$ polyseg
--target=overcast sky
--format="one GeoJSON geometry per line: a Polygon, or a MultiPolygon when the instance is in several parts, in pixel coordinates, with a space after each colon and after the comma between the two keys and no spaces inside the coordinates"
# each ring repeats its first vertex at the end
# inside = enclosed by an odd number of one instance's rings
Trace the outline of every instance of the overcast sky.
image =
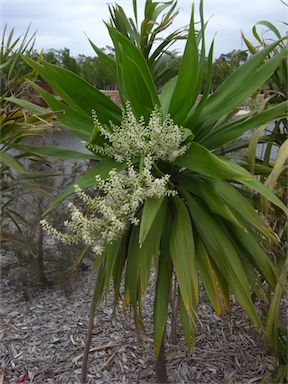
{"type": "MultiPolygon", "coordinates": [[[[93,0],[95,1],[42,0],[26,1],[28,0],[8,1],[2,0],[1,9],[1,20],[2,28],[7,23],[9,27],[15,27],[16,34],[24,33],[29,23],[32,23],[32,31],[37,30],[36,48],[46,50],[51,48],[60,49],[65,47],[69,48],[72,55],[84,54],[95,56],[84,33],[85,32],[97,46],[103,47],[111,43],[103,21],[108,19],[108,3],[116,3],[113,1],[93,0]]],[[[264,19],[274,23],[283,34],[288,28],[284,26],[282,22],[288,19],[287,8],[280,0],[204,0],[204,7],[205,19],[211,18],[209,22],[206,35],[209,43],[216,33],[214,57],[218,57],[221,53],[226,53],[238,48],[244,48],[241,38],[241,28],[247,37],[252,37],[251,30],[256,22],[264,19]]],[[[181,10],[173,25],[175,29],[189,23],[192,2],[179,0],[178,4],[181,10]]],[[[115,1],[122,6],[129,16],[132,16],[132,0],[119,0],[115,1]]],[[[139,8],[139,19],[143,12],[144,1],[138,0],[139,8]]],[[[198,8],[199,1],[196,1],[196,20],[199,19],[198,8]]],[[[265,27],[260,27],[259,31],[265,32],[265,27]]]]}

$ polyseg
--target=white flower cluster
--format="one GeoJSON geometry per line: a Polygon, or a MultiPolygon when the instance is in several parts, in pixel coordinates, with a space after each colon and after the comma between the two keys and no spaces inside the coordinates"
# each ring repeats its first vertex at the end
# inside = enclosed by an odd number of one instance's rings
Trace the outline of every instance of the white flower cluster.
{"type": "Polygon", "coordinates": [[[117,126],[110,122],[110,126],[102,126],[98,120],[95,111],[92,112],[94,123],[101,133],[109,142],[103,146],[91,145],[86,146],[91,150],[102,155],[112,158],[119,162],[123,162],[137,157],[150,155],[153,161],[160,160],[166,160],[172,162],[178,157],[185,153],[188,147],[187,145],[183,145],[184,140],[184,129],[175,124],[168,114],[164,119],[161,110],[156,107],[150,116],[147,126],[143,118],[138,121],[135,117],[129,104],[126,104],[126,110],[123,114],[123,118],[120,126],[117,126]]]}
{"type": "Polygon", "coordinates": [[[83,213],[72,203],[69,204],[69,209],[71,216],[71,220],[63,222],[66,229],[66,233],[60,232],[54,228],[45,220],[41,222],[44,229],[51,235],[57,239],[69,244],[77,244],[82,242],[93,247],[94,252],[98,255],[102,253],[106,244],[120,237],[129,223],[138,224],[138,219],[136,215],[138,209],[145,199],[150,198],[160,198],[164,196],[174,195],[176,192],[167,189],[167,184],[169,180],[169,175],[165,175],[160,178],[154,178],[151,172],[153,162],[151,157],[147,156],[144,160],[143,170],[139,174],[131,164],[126,171],[119,173],[115,170],[111,170],[107,179],[103,180],[98,176],[96,179],[96,187],[99,193],[95,198],[88,195],[77,186],[75,186],[75,191],[80,200],[87,206],[83,213]]]}

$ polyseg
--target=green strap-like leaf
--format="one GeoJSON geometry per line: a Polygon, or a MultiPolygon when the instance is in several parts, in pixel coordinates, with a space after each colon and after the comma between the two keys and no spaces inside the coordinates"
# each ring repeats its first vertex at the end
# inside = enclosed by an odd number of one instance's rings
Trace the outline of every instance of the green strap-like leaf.
{"type": "Polygon", "coordinates": [[[14,97],[11,96],[4,99],[12,103],[14,103],[22,107],[27,110],[28,110],[37,115],[46,115],[48,111],[47,110],[46,108],[43,108],[33,103],[26,101],[28,100],[21,99],[14,97]]]}
{"type": "Polygon", "coordinates": [[[281,35],[278,29],[271,23],[265,20],[262,20],[258,22],[254,25],[256,26],[257,25],[261,25],[265,26],[271,30],[275,34],[278,39],[281,39],[281,35]]]}
{"type": "Polygon", "coordinates": [[[257,229],[259,232],[264,234],[265,236],[275,242],[275,237],[271,231],[271,230],[259,216],[256,212],[254,208],[250,203],[238,190],[228,183],[224,181],[219,180],[211,182],[213,186],[214,193],[222,198],[225,202],[233,211],[238,213],[243,220],[251,226],[257,229]]]}
{"type": "Polygon", "coordinates": [[[282,271],[279,279],[276,286],[273,296],[269,309],[266,321],[266,325],[265,334],[266,340],[272,340],[276,354],[279,347],[279,317],[281,305],[281,300],[284,294],[286,286],[287,278],[288,258],[287,258],[282,271]]]}
{"type": "Polygon", "coordinates": [[[250,53],[254,55],[255,54],[257,53],[257,48],[254,46],[253,45],[246,37],[242,31],[241,30],[241,35],[243,40],[247,47],[250,53]]]}
{"type": "Polygon", "coordinates": [[[217,277],[214,271],[208,255],[206,250],[199,236],[198,236],[195,242],[196,246],[196,259],[199,270],[201,277],[201,279],[210,302],[217,315],[220,316],[222,312],[221,307],[219,295],[217,286],[218,280],[217,282],[217,277]]]}
{"type": "Polygon", "coordinates": [[[259,241],[255,238],[255,234],[246,231],[242,231],[236,228],[228,227],[233,233],[238,244],[241,244],[242,248],[249,254],[251,261],[255,266],[263,275],[268,282],[272,287],[275,287],[277,274],[276,270],[274,265],[268,256],[259,245],[259,241]]]}
{"type": "Polygon", "coordinates": [[[248,93],[253,94],[266,80],[265,76],[267,75],[267,79],[271,76],[270,68],[273,74],[273,72],[279,63],[278,62],[282,58],[276,57],[263,64],[264,61],[267,56],[282,40],[279,40],[260,51],[235,70],[217,89],[207,100],[205,107],[199,120],[199,124],[209,125],[212,121],[216,121],[219,117],[223,116],[223,107],[229,114],[229,111],[233,111],[239,104],[239,100],[244,99],[248,96],[248,93]],[[211,115],[211,119],[207,120],[207,116],[211,115]],[[262,67],[264,71],[261,73],[262,67]],[[213,119],[212,117],[212,113],[214,113],[213,119]]]}
{"type": "Polygon", "coordinates": [[[216,156],[204,147],[196,142],[191,142],[189,148],[184,155],[176,159],[175,164],[180,167],[184,167],[200,174],[214,178],[228,178],[226,179],[240,178],[238,179],[244,178],[252,180],[252,176],[245,170],[244,174],[240,169],[235,169],[227,162],[225,162],[220,158],[216,156]]]}
{"type": "Polygon", "coordinates": [[[100,160],[100,158],[93,154],[88,152],[86,153],[75,151],[57,147],[47,146],[28,145],[18,144],[9,145],[9,146],[22,151],[26,151],[32,154],[37,154],[42,156],[54,158],[60,160],[100,160]]]}
{"type": "Polygon", "coordinates": [[[0,151],[0,162],[8,167],[13,169],[22,174],[28,173],[27,172],[21,163],[15,158],[8,153],[4,151],[0,151]]]}
{"type": "Polygon", "coordinates": [[[288,209],[287,208],[280,199],[263,184],[258,180],[254,178],[249,178],[249,174],[251,177],[251,174],[242,167],[236,163],[231,162],[223,159],[223,161],[224,161],[236,170],[239,170],[239,172],[243,172],[244,177],[238,178],[235,177],[235,179],[251,189],[254,190],[271,202],[277,206],[285,212],[288,213],[288,209]]]}
{"type": "Polygon", "coordinates": [[[111,37],[114,43],[117,61],[117,65],[118,79],[120,83],[120,93],[125,93],[125,101],[129,101],[138,119],[142,116],[147,120],[154,107],[160,104],[155,85],[146,61],[140,50],[127,38],[114,28],[108,25],[107,26],[111,37]]]}
{"type": "Polygon", "coordinates": [[[207,204],[211,211],[215,213],[224,218],[238,227],[242,228],[242,226],[233,213],[227,204],[222,200],[220,196],[216,194],[211,184],[211,181],[198,178],[193,178],[185,176],[181,176],[176,180],[179,180],[181,186],[183,186],[189,191],[198,196],[207,204]]]}
{"type": "Polygon", "coordinates": [[[163,339],[166,326],[168,309],[168,305],[170,293],[171,286],[172,272],[172,266],[169,247],[169,240],[171,232],[171,217],[169,212],[166,217],[165,227],[163,233],[161,244],[161,249],[158,263],[156,287],[155,296],[153,317],[154,331],[154,335],[153,339],[154,343],[154,353],[157,357],[159,355],[161,344],[163,339]]]}
{"type": "Polygon", "coordinates": [[[138,291],[138,276],[140,253],[140,249],[138,241],[139,237],[139,226],[133,226],[130,237],[129,242],[127,257],[127,261],[125,275],[125,289],[124,306],[131,303],[133,307],[136,323],[136,327],[138,322],[137,315],[138,291]]]}
{"type": "Polygon", "coordinates": [[[122,68],[122,89],[125,90],[126,100],[130,100],[129,101],[134,113],[139,120],[143,116],[147,122],[152,111],[158,103],[154,103],[149,90],[145,83],[145,81],[135,61],[126,56],[124,49],[121,55],[126,58],[123,59],[122,68]]]}
{"type": "Polygon", "coordinates": [[[99,48],[88,38],[89,42],[91,45],[93,49],[99,58],[112,72],[116,77],[117,74],[117,69],[115,59],[109,55],[106,54],[103,50],[99,48]]]}
{"type": "Polygon", "coordinates": [[[288,139],[286,139],[281,145],[278,150],[277,156],[271,173],[265,182],[265,184],[268,188],[269,190],[273,191],[273,190],[280,175],[283,171],[286,163],[287,163],[288,153],[288,139]]]}
{"type": "Polygon", "coordinates": [[[117,124],[121,123],[122,116],[121,109],[110,99],[89,83],[74,73],[64,68],[55,66],[44,61],[40,64],[26,57],[25,61],[42,76],[59,95],[67,103],[75,110],[89,117],[90,117],[94,108],[100,121],[107,124],[110,120],[117,124]]]}
{"type": "Polygon", "coordinates": [[[239,137],[244,133],[254,128],[270,122],[276,119],[281,117],[286,116],[288,108],[288,102],[284,102],[264,110],[264,111],[246,119],[242,119],[238,122],[229,122],[228,124],[222,125],[220,123],[219,127],[210,134],[208,134],[202,137],[198,136],[197,140],[204,145],[209,149],[217,148],[239,137]]]}
{"type": "Polygon", "coordinates": [[[41,87],[36,84],[32,82],[28,81],[28,83],[32,85],[55,113],[60,123],[63,127],[67,129],[73,134],[78,137],[82,140],[89,141],[93,128],[92,113],[90,117],[89,117],[75,111],[66,104],[60,102],[58,98],[52,95],[41,87]]]}
{"type": "Polygon", "coordinates": [[[250,319],[256,326],[260,326],[260,321],[258,317],[256,309],[252,302],[249,287],[249,283],[241,260],[235,249],[231,240],[219,225],[219,222],[214,219],[213,215],[208,212],[201,204],[198,200],[194,199],[188,192],[181,191],[189,206],[189,209],[192,220],[209,254],[209,258],[211,258],[217,266],[225,279],[233,291],[237,300],[246,312],[250,319]]]}
{"type": "MultiPolygon", "coordinates": [[[[237,89],[233,83],[234,90],[233,94],[228,97],[223,103],[220,114],[219,108],[217,108],[210,113],[205,108],[203,112],[205,115],[205,122],[203,116],[203,127],[208,127],[215,122],[221,118],[221,117],[233,112],[238,108],[241,103],[256,92],[274,72],[279,65],[281,61],[285,54],[287,54],[288,50],[282,54],[277,55],[268,61],[255,71],[250,76],[246,78],[242,78],[237,89]]],[[[208,128],[208,132],[212,129],[208,128]]],[[[201,124],[201,121],[198,123],[201,124]]]]}
{"type": "MultiPolygon", "coordinates": [[[[139,271],[141,294],[146,290],[148,283],[149,278],[151,274],[151,268],[152,258],[154,257],[156,265],[158,260],[160,245],[160,241],[162,236],[163,228],[165,221],[167,209],[167,198],[161,204],[154,218],[149,231],[142,244],[140,252],[139,271]]],[[[141,224],[140,227],[140,232],[139,236],[141,237],[141,224]]],[[[145,206],[144,207],[142,217],[143,217],[145,206]]]]}
{"type": "Polygon", "coordinates": [[[170,115],[171,115],[176,123],[182,124],[185,120],[197,95],[198,76],[199,68],[198,48],[194,26],[194,5],[193,3],[188,37],[183,56],[181,62],[174,92],[170,103],[169,110],[170,115]]]}
{"type": "Polygon", "coordinates": [[[104,269],[105,267],[105,273],[104,288],[107,293],[109,292],[110,285],[110,281],[113,273],[114,268],[121,246],[122,238],[118,238],[120,239],[115,240],[112,242],[107,244],[105,248],[105,264],[104,269]]]}
{"type": "Polygon", "coordinates": [[[192,314],[188,312],[184,304],[183,296],[182,295],[180,289],[178,294],[179,298],[179,305],[181,320],[183,328],[184,337],[188,352],[191,352],[192,348],[193,348],[195,343],[196,327],[196,314],[194,311],[192,314]]]}
{"type": "Polygon", "coordinates": [[[256,130],[252,135],[248,146],[247,157],[250,172],[253,174],[255,173],[255,164],[257,157],[257,152],[256,154],[257,149],[257,146],[259,142],[259,140],[263,132],[267,127],[267,125],[265,124],[256,129],[256,130]]]}
{"type": "Polygon", "coordinates": [[[175,76],[175,77],[171,79],[164,85],[160,95],[159,98],[160,100],[163,113],[163,115],[166,115],[168,113],[169,107],[175,88],[177,81],[177,76],[175,76]]]}
{"type": "Polygon", "coordinates": [[[198,300],[198,280],[196,267],[194,239],[190,217],[189,213],[184,203],[179,196],[174,196],[173,200],[175,208],[175,213],[173,218],[170,245],[171,258],[173,263],[176,274],[184,305],[189,315],[192,318],[195,311],[195,305],[198,300]]]}
{"type": "Polygon", "coordinates": [[[161,199],[147,199],[144,204],[140,227],[139,240],[140,246],[142,245],[146,237],[149,232],[154,221],[160,208],[164,198],[159,198],[161,199]]]}
{"type": "Polygon", "coordinates": [[[114,311],[120,296],[120,290],[122,279],[122,275],[127,257],[128,244],[129,236],[130,238],[131,227],[128,227],[128,228],[123,235],[121,239],[121,245],[116,259],[114,265],[113,274],[114,296],[114,311]]]}

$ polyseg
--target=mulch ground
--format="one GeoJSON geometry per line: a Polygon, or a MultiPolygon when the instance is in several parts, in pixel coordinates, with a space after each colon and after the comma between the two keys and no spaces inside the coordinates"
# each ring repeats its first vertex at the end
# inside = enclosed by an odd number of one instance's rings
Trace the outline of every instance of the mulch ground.
{"type": "MultiPolygon", "coordinates": [[[[35,290],[28,301],[3,278],[1,284],[1,327],[2,383],[62,383],[72,384],[80,383],[81,361],[87,326],[90,303],[93,286],[93,277],[87,271],[80,274],[71,295],[67,298],[62,291],[57,289],[35,290]]],[[[190,355],[186,351],[180,324],[178,328],[178,343],[174,346],[167,337],[166,349],[167,371],[170,383],[221,384],[260,383],[263,374],[273,368],[273,359],[264,349],[259,333],[252,327],[240,308],[233,302],[232,318],[223,319],[216,317],[202,292],[199,308],[199,316],[196,346],[190,355]]],[[[133,321],[133,314],[128,311],[124,314],[119,313],[113,318],[111,299],[98,306],[89,359],[89,383],[101,384],[122,383],[155,383],[154,360],[153,354],[151,317],[153,305],[153,289],[146,296],[143,308],[146,330],[138,341],[133,321]]]]}

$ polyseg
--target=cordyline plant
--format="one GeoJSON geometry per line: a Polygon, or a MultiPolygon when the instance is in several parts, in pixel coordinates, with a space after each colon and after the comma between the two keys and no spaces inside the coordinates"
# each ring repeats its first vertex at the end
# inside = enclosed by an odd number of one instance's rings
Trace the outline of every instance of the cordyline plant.
{"type": "Polygon", "coordinates": [[[178,287],[178,298],[183,330],[188,350],[194,346],[197,317],[198,283],[199,278],[215,311],[219,316],[225,310],[230,311],[230,292],[234,295],[239,305],[244,309],[252,323],[258,328],[262,325],[252,298],[256,296],[263,300],[267,300],[263,286],[264,281],[274,289],[277,282],[277,271],[264,250],[265,242],[277,242],[276,237],[254,208],[247,196],[257,192],[285,211],[283,203],[251,174],[239,165],[216,154],[224,145],[241,136],[244,132],[285,115],[287,108],[287,101],[264,111],[237,117],[239,105],[259,88],[274,72],[286,51],[266,61],[267,56],[280,41],[266,47],[248,60],[227,78],[214,93],[210,92],[213,42],[206,57],[204,31],[203,2],[200,6],[202,37],[198,43],[194,27],[194,6],[188,36],[178,75],[166,84],[158,96],[147,62],[138,47],[111,25],[106,24],[115,48],[118,84],[124,112],[102,93],[73,73],[45,62],[40,63],[25,59],[50,85],[58,95],[54,96],[34,85],[51,109],[62,113],[57,114],[61,124],[87,143],[87,147],[99,162],[58,197],[49,208],[54,208],[75,192],[86,207],[84,211],[70,203],[71,220],[65,222],[66,232],[58,232],[45,220],[43,224],[51,234],[65,241],[76,243],[82,242],[95,250],[98,273],[90,316],[90,325],[82,371],[82,382],[86,383],[86,367],[96,306],[101,297],[109,292],[111,280],[114,285],[115,306],[120,300],[120,283],[124,280],[124,307],[132,304],[137,328],[142,326],[142,300],[154,265],[156,280],[153,320],[154,332],[154,352],[157,357],[163,348],[172,278],[176,276],[178,287]],[[203,79],[207,62],[209,77],[202,98],[198,97],[203,79]],[[83,191],[90,187],[98,188],[98,195],[83,191]]]}

